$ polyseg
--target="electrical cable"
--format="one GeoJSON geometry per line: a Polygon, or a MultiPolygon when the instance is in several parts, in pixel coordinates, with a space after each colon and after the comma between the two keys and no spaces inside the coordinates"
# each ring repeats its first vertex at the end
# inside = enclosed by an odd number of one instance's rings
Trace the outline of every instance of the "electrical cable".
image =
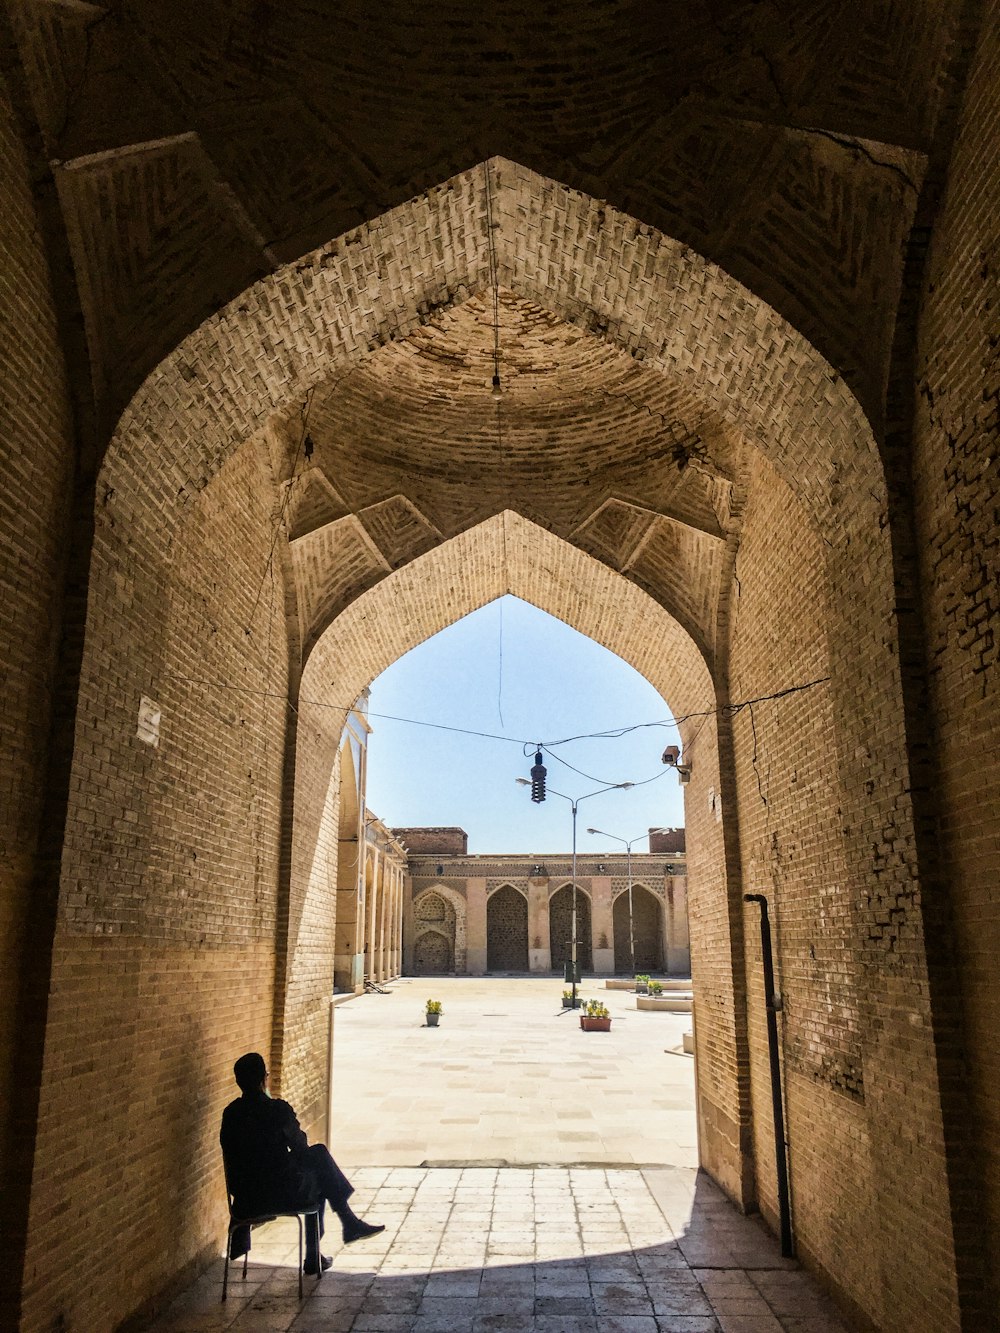
{"type": "MultiPolygon", "coordinates": [[[[620,785],[603,778],[596,777],[577,768],[556,754],[546,750],[543,744],[543,752],[548,753],[550,758],[580,776],[597,783],[612,786],[620,785]]],[[[668,767],[661,767],[659,771],[651,778],[631,782],[629,787],[633,788],[643,786],[659,780],[674,770],[668,767]]]]}
{"type": "MultiPolygon", "coordinates": [[[[397,715],[368,711],[370,717],[480,738],[521,745],[523,754],[541,749],[560,762],[567,763],[552,752],[555,747],[578,741],[596,739],[615,739],[640,729],[675,727],[689,720],[727,713],[733,715],[758,704],[780,699],[829,682],[830,677],[824,677],[750,699],[684,714],[654,722],[635,724],[615,730],[581,734],[552,742],[530,740],[397,715]]],[[[297,709],[287,696],[278,691],[259,691],[247,686],[240,686],[186,675],[167,670],[166,674],[186,683],[221,690],[283,699],[288,707],[297,709]]],[[[346,715],[354,711],[357,704],[343,705],[301,698],[297,708],[312,707],[341,712],[346,715]]]]}

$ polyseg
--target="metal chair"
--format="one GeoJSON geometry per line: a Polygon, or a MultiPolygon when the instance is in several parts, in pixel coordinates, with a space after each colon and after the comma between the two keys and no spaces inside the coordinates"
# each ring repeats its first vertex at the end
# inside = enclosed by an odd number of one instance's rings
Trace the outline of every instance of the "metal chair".
{"type": "MultiPolygon", "coordinates": [[[[252,1227],[280,1217],[295,1217],[298,1224],[299,1251],[298,1256],[298,1298],[303,1299],[304,1231],[306,1219],[314,1217],[318,1237],[320,1204],[296,1210],[274,1210],[254,1216],[238,1216],[234,1210],[234,1198],[228,1165],[223,1155],[229,1213],[225,1250],[224,1280],[221,1300],[225,1302],[227,1297],[231,1242],[235,1230],[245,1226],[252,1227]]],[[[248,1267],[249,1249],[244,1253],[242,1277],[246,1281],[248,1267]]],[[[318,1272],[317,1281],[323,1277],[323,1266],[317,1241],[318,1272]]]]}

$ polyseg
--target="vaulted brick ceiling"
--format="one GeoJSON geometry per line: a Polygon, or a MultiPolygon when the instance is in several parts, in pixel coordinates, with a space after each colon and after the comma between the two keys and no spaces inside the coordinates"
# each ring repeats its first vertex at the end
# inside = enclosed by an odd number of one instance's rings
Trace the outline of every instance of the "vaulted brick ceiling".
{"type": "Polygon", "coordinates": [[[438,529],[451,533],[494,510],[497,491],[521,508],[547,508],[558,493],[561,525],[567,535],[607,498],[633,499],[719,536],[722,531],[712,482],[733,476],[731,449],[721,427],[689,389],[636,362],[627,353],[509,291],[498,291],[500,398],[491,396],[494,335],[491,294],[478,292],[461,305],[447,309],[405,339],[378,350],[338,382],[322,386],[310,399],[306,424],[317,450],[314,458],[352,510],[376,503],[404,484],[438,529]]]}
{"type": "Polygon", "coordinates": [[[190,331],[257,278],[461,171],[498,153],[614,205],[718,262],[787,318],[843,373],[873,416],[878,417],[905,240],[936,118],[957,3],[809,0],[790,6],[735,0],[724,3],[521,3],[495,7],[459,0],[436,4],[268,3],[256,0],[146,0],[136,5],[17,0],[12,18],[46,158],[53,160],[77,278],[97,405],[98,431],[106,434],[140,380],[190,331]]]}
{"type": "Polygon", "coordinates": [[[284,418],[278,468],[289,476],[287,523],[299,595],[302,636],[307,645],[363,588],[504,510],[514,510],[630,577],[654,587],[677,614],[691,592],[704,603],[701,616],[684,618],[703,646],[711,639],[711,614],[742,449],[689,387],[636,360],[618,346],[507,290],[476,292],[462,304],[443,309],[405,338],[389,343],[314,391],[284,418]],[[494,363],[500,368],[501,395],[490,392],[494,363]],[[642,578],[643,562],[659,564],[642,578]]]}
{"type": "MultiPolygon", "coordinates": [[[[646,323],[650,291],[663,285],[654,233],[718,264],[816,347],[878,424],[906,245],[936,121],[957,4],[814,0],[783,8],[767,3],[611,3],[484,6],[461,0],[435,6],[151,0],[132,6],[19,0],[11,11],[28,93],[54,173],[74,278],[56,285],[68,316],[82,315],[81,361],[89,365],[96,453],[144,378],[228,302],[227,327],[237,328],[242,301],[266,303],[258,357],[300,338],[281,292],[319,286],[315,265],[338,267],[328,371],[271,423],[277,477],[290,485],[284,509],[297,594],[300,640],[307,649],[340,612],[387,574],[509,509],[621,572],[667,607],[703,650],[710,653],[749,436],[697,379],[705,342],[684,349],[685,374],[671,370],[664,329],[646,323]],[[287,263],[295,277],[263,296],[240,295],[287,263]],[[428,209],[398,207],[437,192],[454,198],[428,209]],[[497,343],[502,396],[489,395],[497,343]]],[[[714,308],[690,321],[676,310],[678,337],[728,341],[736,313],[714,308]]],[[[786,338],[762,306],[752,376],[766,380],[786,338]]],[[[761,396],[742,369],[725,394],[761,396]]],[[[697,273],[692,262],[689,302],[713,302],[697,273]]],[[[214,373],[225,393],[233,382],[223,352],[214,373]]]]}

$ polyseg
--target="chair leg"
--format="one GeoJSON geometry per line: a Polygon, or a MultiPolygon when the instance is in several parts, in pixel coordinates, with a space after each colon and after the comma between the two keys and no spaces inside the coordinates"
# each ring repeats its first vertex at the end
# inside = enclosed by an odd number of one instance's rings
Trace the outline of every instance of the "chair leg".
{"type": "Polygon", "coordinates": [[[300,1302],[303,1298],[303,1268],[304,1264],[303,1245],[303,1216],[297,1214],[299,1247],[298,1262],[298,1292],[300,1302]]]}
{"type": "MultiPolygon", "coordinates": [[[[318,1254],[321,1249],[319,1238],[319,1216],[317,1212],[315,1216],[315,1221],[317,1236],[317,1248],[318,1254]]],[[[317,1279],[317,1283],[322,1279],[324,1272],[321,1255],[320,1255],[318,1266],[317,1279]]]]}
{"type": "Polygon", "coordinates": [[[227,1233],[225,1253],[224,1272],[224,1277],[221,1301],[225,1302],[227,1298],[228,1274],[230,1258],[229,1257],[230,1251],[231,1233],[227,1233]]]}

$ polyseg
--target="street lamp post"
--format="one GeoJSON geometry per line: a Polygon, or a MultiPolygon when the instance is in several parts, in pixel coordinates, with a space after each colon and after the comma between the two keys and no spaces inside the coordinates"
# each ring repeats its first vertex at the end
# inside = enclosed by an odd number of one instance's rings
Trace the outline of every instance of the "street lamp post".
{"type": "MultiPolygon", "coordinates": [[[[572,1007],[575,1011],[577,996],[578,955],[577,926],[577,877],[576,873],[577,855],[577,809],[582,801],[611,790],[627,790],[635,785],[630,782],[610,784],[575,798],[548,788],[551,793],[569,801],[571,805],[572,817],[572,899],[571,932],[572,1007]]],[[[519,785],[528,786],[533,785],[527,778],[515,778],[519,785]]]]}
{"type": "Polygon", "coordinates": [[[626,846],[627,854],[627,885],[629,920],[629,935],[631,967],[633,977],[635,973],[635,961],[632,880],[631,857],[631,848],[634,843],[648,837],[650,833],[663,831],[658,828],[649,830],[645,833],[630,840],[626,840],[617,835],[613,835],[597,828],[590,827],[586,830],[590,834],[598,834],[619,842],[626,846]]]}
{"type": "Polygon", "coordinates": [[[601,830],[591,827],[586,830],[590,834],[600,834],[626,846],[627,856],[627,886],[629,921],[629,933],[630,955],[632,974],[635,975],[635,958],[633,908],[631,857],[631,848],[633,843],[648,835],[641,835],[631,840],[626,840],[616,835],[612,835],[601,830]]]}

